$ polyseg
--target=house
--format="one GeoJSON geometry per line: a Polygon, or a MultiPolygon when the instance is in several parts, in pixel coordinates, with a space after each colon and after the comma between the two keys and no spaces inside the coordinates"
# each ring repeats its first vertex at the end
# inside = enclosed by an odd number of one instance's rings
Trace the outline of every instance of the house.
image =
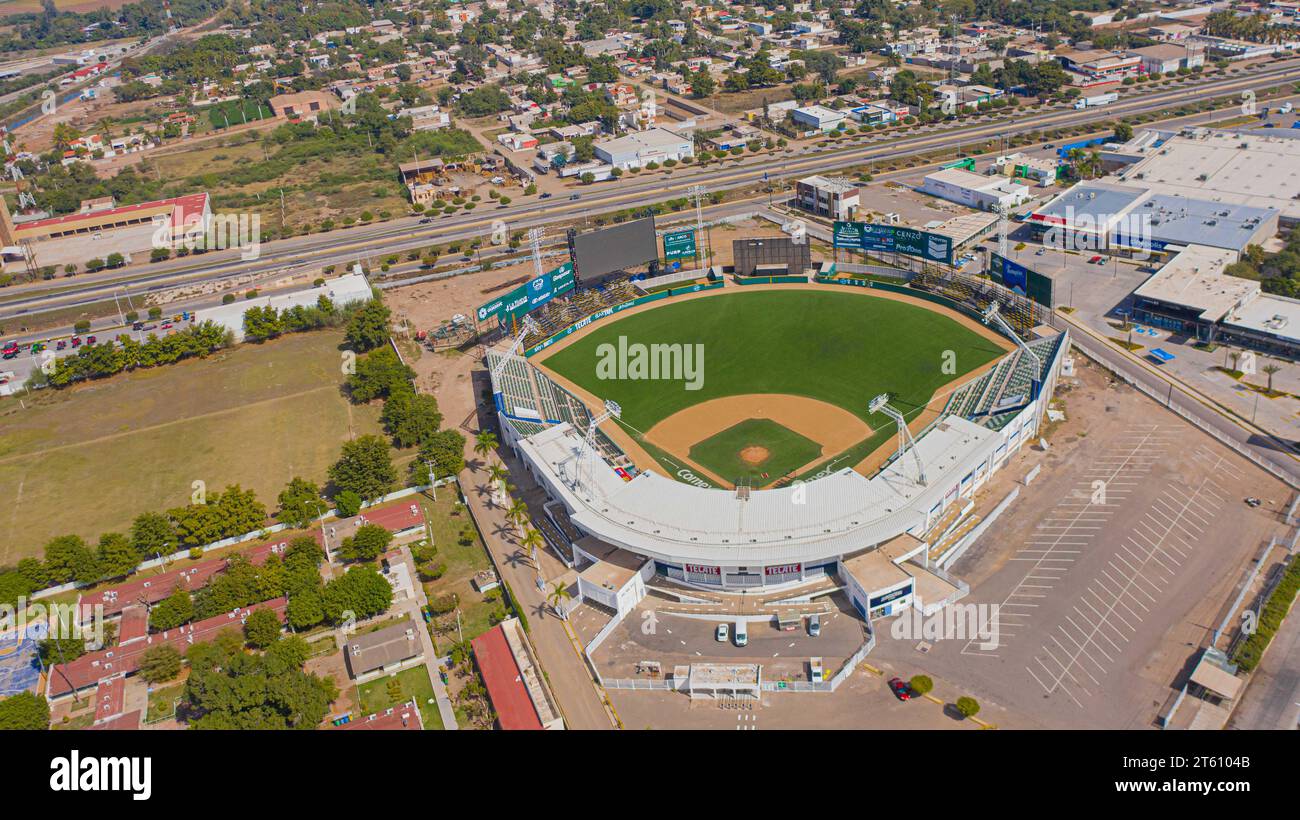
{"type": "Polygon", "coordinates": [[[408,618],[404,618],[395,624],[373,632],[350,636],[344,648],[345,660],[352,678],[358,680],[396,671],[408,665],[411,660],[423,657],[423,649],[417,630],[424,628],[408,618]]]}
{"type": "Polygon", "coordinates": [[[519,151],[537,147],[539,143],[537,138],[531,135],[517,132],[508,132],[498,136],[498,141],[512,151],[519,151]]]}
{"type": "Polygon", "coordinates": [[[270,98],[268,103],[275,116],[284,119],[300,119],[316,121],[321,112],[338,108],[340,103],[338,97],[326,92],[310,90],[294,93],[277,95],[270,98]]]}

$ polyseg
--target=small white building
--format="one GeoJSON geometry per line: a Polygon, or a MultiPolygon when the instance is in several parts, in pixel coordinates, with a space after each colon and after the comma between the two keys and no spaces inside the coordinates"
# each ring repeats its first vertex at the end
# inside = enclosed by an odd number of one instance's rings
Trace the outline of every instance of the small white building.
{"type": "Polygon", "coordinates": [[[835,130],[845,123],[847,113],[819,105],[812,105],[790,110],[789,119],[798,126],[808,130],[817,130],[827,133],[835,130]]]}
{"type": "Polygon", "coordinates": [[[663,128],[655,127],[618,138],[596,143],[594,147],[597,159],[613,167],[625,170],[644,166],[652,162],[661,164],[667,160],[678,160],[694,156],[693,140],[663,128]]]}
{"type": "Polygon", "coordinates": [[[988,177],[957,168],[951,168],[934,172],[926,176],[920,190],[925,193],[979,210],[995,210],[999,208],[1011,208],[1023,203],[1031,198],[1029,186],[1001,176],[988,177]]]}

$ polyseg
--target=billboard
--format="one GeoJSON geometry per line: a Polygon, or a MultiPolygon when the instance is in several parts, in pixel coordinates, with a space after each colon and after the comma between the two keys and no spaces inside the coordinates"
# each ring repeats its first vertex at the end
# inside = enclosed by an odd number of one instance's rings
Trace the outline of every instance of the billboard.
{"type": "Polygon", "coordinates": [[[573,261],[583,277],[592,278],[658,260],[659,256],[657,238],[653,216],[592,232],[573,234],[572,244],[573,261]]]}
{"type": "Polygon", "coordinates": [[[989,261],[990,273],[994,281],[1048,308],[1053,308],[1054,292],[1054,282],[1050,277],[1031,270],[992,251],[989,261]]]}
{"type": "Polygon", "coordinates": [[[663,239],[664,257],[667,261],[696,256],[696,239],[694,229],[664,234],[663,239]]]}
{"type": "Polygon", "coordinates": [[[866,251],[899,253],[945,264],[952,264],[952,241],[949,237],[927,231],[899,226],[858,222],[836,221],[833,230],[833,247],[866,251]]]}
{"type": "Polygon", "coordinates": [[[503,323],[512,321],[541,306],[556,296],[563,295],[574,288],[574,268],[572,262],[566,262],[557,268],[532,279],[526,283],[480,306],[476,312],[479,323],[496,316],[503,323]]]}

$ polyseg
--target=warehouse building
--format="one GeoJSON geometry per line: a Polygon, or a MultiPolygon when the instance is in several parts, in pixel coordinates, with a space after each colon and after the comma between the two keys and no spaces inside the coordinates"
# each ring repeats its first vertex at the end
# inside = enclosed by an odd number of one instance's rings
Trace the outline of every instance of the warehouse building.
{"type": "Polygon", "coordinates": [[[619,138],[599,142],[594,145],[596,157],[600,162],[625,170],[642,167],[652,162],[662,164],[667,160],[679,160],[694,156],[694,145],[691,139],[663,128],[652,128],[644,131],[635,132],[619,138]]]}
{"type": "Polygon", "coordinates": [[[822,105],[813,105],[793,109],[788,117],[795,126],[807,130],[819,131],[826,133],[836,130],[846,123],[846,112],[836,110],[822,105]]]}
{"type": "Polygon", "coordinates": [[[320,285],[289,292],[239,300],[229,304],[201,309],[195,312],[195,322],[200,324],[206,321],[213,321],[226,327],[232,331],[236,342],[244,340],[244,314],[253,307],[272,308],[280,312],[296,306],[309,307],[315,306],[321,296],[328,298],[337,308],[356,302],[366,301],[372,298],[371,286],[361,273],[351,273],[326,281],[320,285]]]}
{"type": "Polygon", "coordinates": [[[958,168],[949,168],[937,171],[926,176],[920,190],[925,193],[973,208],[986,211],[1012,208],[1030,199],[1029,186],[1001,176],[988,177],[958,168]]]}

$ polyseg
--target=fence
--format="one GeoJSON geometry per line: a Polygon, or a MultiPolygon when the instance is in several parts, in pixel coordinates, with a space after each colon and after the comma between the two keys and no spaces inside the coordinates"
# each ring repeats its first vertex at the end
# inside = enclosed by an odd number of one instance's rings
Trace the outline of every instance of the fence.
{"type": "Polygon", "coordinates": [[[647,292],[655,288],[679,282],[692,282],[709,274],[711,270],[710,268],[700,268],[689,270],[683,270],[641,280],[632,284],[647,292]]]}

